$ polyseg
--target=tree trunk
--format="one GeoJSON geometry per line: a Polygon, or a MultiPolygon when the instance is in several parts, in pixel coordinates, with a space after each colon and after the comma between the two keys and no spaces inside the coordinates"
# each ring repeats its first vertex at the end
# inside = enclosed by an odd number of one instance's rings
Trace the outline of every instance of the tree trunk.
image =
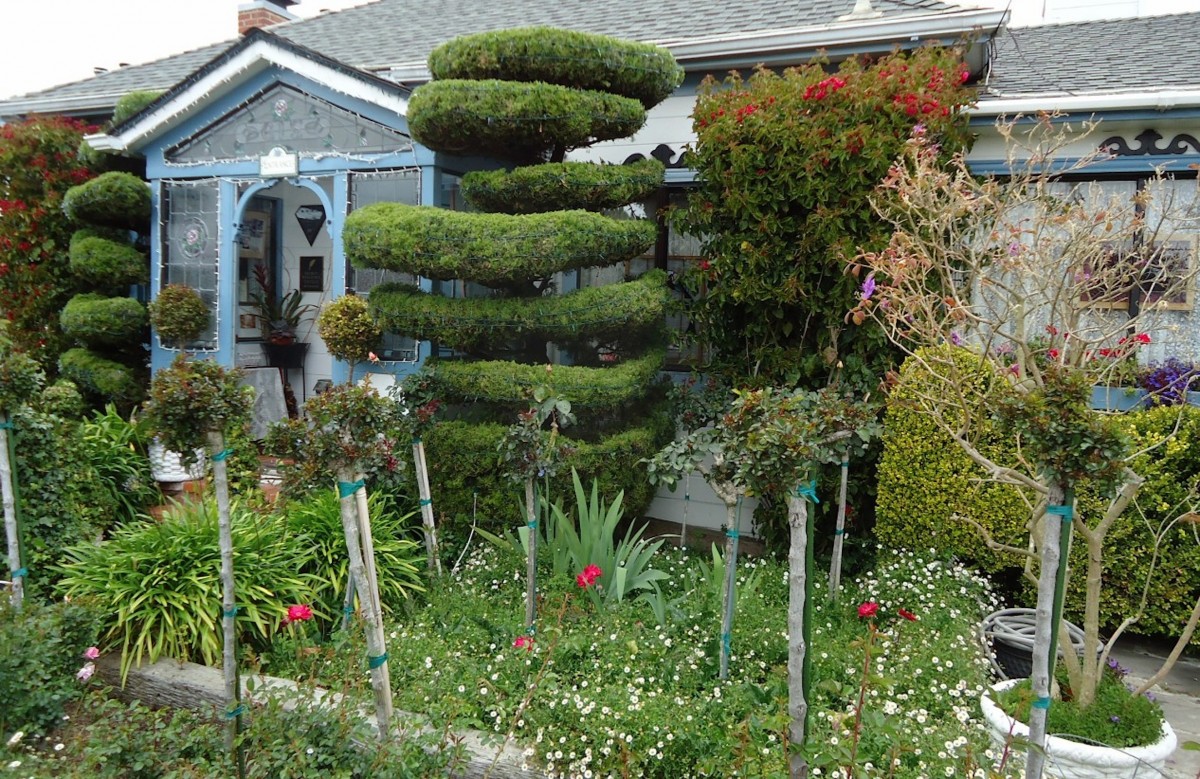
{"type": "Polygon", "coordinates": [[[731,650],[733,617],[736,603],[736,569],[740,523],[741,496],[732,504],[727,503],[725,562],[725,578],[723,590],[723,599],[720,652],[719,678],[723,680],[728,678],[728,672],[731,650]]]}
{"type": "Polygon", "coordinates": [[[236,644],[236,601],[229,489],[224,438],[221,432],[208,431],[206,437],[212,463],[214,485],[218,514],[220,557],[220,575],[222,591],[223,665],[225,703],[225,718],[224,747],[229,754],[234,754],[236,737],[241,728],[240,692],[238,678],[236,644]]]}
{"type": "Polygon", "coordinates": [[[25,577],[21,561],[19,534],[16,512],[16,501],[14,489],[14,469],[9,457],[9,417],[0,413],[0,493],[2,493],[3,509],[7,546],[8,567],[11,580],[11,601],[14,608],[20,609],[23,602],[23,582],[25,577]]]}
{"type": "Polygon", "coordinates": [[[413,438],[413,458],[419,492],[420,503],[424,532],[424,537],[428,560],[427,568],[430,575],[440,577],[442,573],[429,481],[428,476],[428,471],[422,439],[413,438]]]}
{"type": "Polygon", "coordinates": [[[841,475],[835,535],[832,555],[829,586],[829,596],[831,601],[837,602],[840,585],[843,546],[845,527],[848,480],[848,459],[843,458],[841,462],[841,475]]]}
{"type": "MultiPolygon", "coordinates": [[[[1053,638],[1057,631],[1055,598],[1061,558],[1059,517],[1046,512],[1042,518],[1040,565],[1038,580],[1031,682],[1034,701],[1029,720],[1029,745],[1026,762],[1026,779],[1039,779],[1043,776],[1046,730],[1046,717],[1050,702],[1052,680],[1057,651],[1053,638]]],[[[1065,495],[1062,484],[1055,482],[1050,484],[1047,499],[1047,506],[1062,505],[1065,495]]]]}
{"type": "Polygon", "coordinates": [[[527,581],[525,626],[528,633],[535,628],[536,614],[536,556],[538,532],[533,477],[528,477],[525,481],[525,494],[528,544],[527,542],[527,581]]]}
{"type": "Polygon", "coordinates": [[[375,610],[382,621],[382,610],[373,543],[373,536],[370,518],[368,501],[365,487],[360,487],[355,493],[358,522],[364,562],[364,566],[368,581],[367,594],[373,599],[375,610]]]}
{"type": "Polygon", "coordinates": [[[392,716],[392,701],[386,651],[386,644],[381,617],[376,606],[377,595],[362,591],[369,586],[358,523],[355,494],[361,488],[350,490],[354,485],[348,469],[342,468],[338,472],[341,518],[347,545],[350,572],[359,590],[360,607],[363,613],[370,674],[375,699],[376,717],[380,740],[390,738],[390,724],[392,716]]]}
{"type": "Polygon", "coordinates": [[[788,498],[788,521],[790,532],[789,561],[789,596],[787,626],[788,636],[788,661],[789,779],[805,779],[808,775],[808,767],[802,751],[806,739],[808,707],[807,695],[808,633],[805,628],[808,617],[807,610],[808,573],[806,565],[810,552],[808,540],[809,527],[807,500],[792,493],[788,498]]]}

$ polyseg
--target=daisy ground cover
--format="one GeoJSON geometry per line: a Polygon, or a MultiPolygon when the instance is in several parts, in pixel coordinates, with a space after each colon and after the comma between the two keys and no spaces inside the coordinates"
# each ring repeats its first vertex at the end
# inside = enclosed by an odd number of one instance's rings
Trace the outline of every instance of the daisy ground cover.
{"type": "MultiPolygon", "coordinates": [[[[558,777],[786,776],[786,565],[772,560],[743,558],[739,563],[738,596],[729,679],[718,681],[720,587],[705,554],[663,551],[656,565],[669,574],[656,609],[644,598],[598,609],[572,578],[548,578],[540,582],[539,622],[533,632],[523,630],[523,561],[503,549],[476,547],[459,571],[430,591],[428,603],[389,628],[390,669],[398,708],[427,713],[434,723],[479,728],[523,746],[529,762],[558,777]]],[[[844,585],[836,604],[820,584],[815,594],[812,711],[807,750],[814,776],[985,777],[994,760],[978,715],[978,699],[989,679],[976,635],[977,624],[997,603],[984,580],[961,566],[929,556],[879,549],[874,570],[844,585]]]]}

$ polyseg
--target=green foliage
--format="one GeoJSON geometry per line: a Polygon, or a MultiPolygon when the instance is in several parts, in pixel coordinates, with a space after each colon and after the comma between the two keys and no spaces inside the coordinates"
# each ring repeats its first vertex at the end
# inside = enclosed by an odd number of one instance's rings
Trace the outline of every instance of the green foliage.
{"type": "Polygon", "coordinates": [[[478,211],[523,214],[558,210],[579,209],[594,211],[613,209],[650,198],[662,186],[664,167],[657,159],[647,159],[624,165],[567,162],[525,166],[509,171],[473,171],[463,177],[461,191],[464,198],[478,211]]]}
{"type": "Polygon", "coordinates": [[[209,327],[211,313],[208,306],[196,290],[181,284],[168,284],[161,288],[157,297],[149,305],[150,321],[162,342],[181,348],[198,339],[209,327]]]}
{"type": "Polygon", "coordinates": [[[96,642],[98,634],[97,614],[88,604],[58,602],[45,605],[28,598],[20,611],[14,610],[7,597],[0,600],[0,699],[5,702],[0,708],[0,738],[6,739],[16,730],[45,735],[61,722],[65,705],[78,698],[82,687],[74,675],[84,665],[83,652],[96,642]]]}
{"type": "Polygon", "coordinates": [[[121,407],[128,407],[140,401],[145,394],[144,372],[83,348],[73,348],[60,355],[58,368],[62,376],[72,381],[88,394],[116,404],[121,407]]]}
{"type": "MultiPolygon", "coordinates": [[[[446,421],[431,430],[424,436],[434,503],[440,513],[453,519],[456,525],[465,528],[476,515],[480,526],[498,533],[509,525],[523,521],[519,505],[521,498],[520,491],[497,467],[497,447],[507,428],[498,424],[475,425],[459,421],[446,421]]],[[[673,435],[673,427],[666,413],[651,413],[641,426],[625,429],[594,442],[565,438],[570,450],[558,475],[550,480],[550,495],[565,494],[571,487],[565,472],[573,468],[585,479],[596,479],[608,490],[624,492],[626,509],[630,515],[639,515],[651,501],[655,491],[642,470],[630,465],[654,453],[673,435]]]]}
{"type": "Polygon", "coordinates": [[[642,220],[617,220],[584,211],[566,211],[518,216],[456,212],[438,208],[381,202],[354,211],[347,217],[343,235],[346,253],[356,267],[391,269],[440,280],[468,279],[487,286],[519,285],[569,269],[611,265],[639,255],[655,243],[655,226],[642,220]]]}
{"type": "Polygon", "coordinates": [[[104,505],[111,507],[106,527],[132,522],[140,518],[149,506],[159,503],[162,497],[153,478],[146,450],[147,440],[139,425],[121,415],[111,403],[101,411],[97,411],[79,427],[77,456],[94,475],[93,489],[105,495],[104,505]]]}
{"type": "Polygon", "coordinates": [[[368,360],[371,352],[377,347],[382,337],[380,325],[370,315],[367,302],[364,298],[353,295],[344,295],[324,307],[317,319],[318,332],[333,357],[354,364],[368,360]]]}
{"type": "Polygon", "coordinates": [[[568,345],[594,340],[606,344],[640,344],[660,330],[669,296],[664,271],[654,270],[631,282],[595,287],[587,287],[561,295],[545,295],[534,298],[476,298],[458,299],[428,294],[411,285],[389,283],[372,288],[370,305],[388,331],[436,341],[443,346],[470,353],[484,353],[513,343],[515,339],[531,337],[568,345]]]}
{"type": "Polygon", "coordinates": [[[113,114],[108,125],[109,129],[115,128],[135,115],[140,112],[156,99],[162,95],[162,91],[156,90],[138,90],[127,93],[118,99],[114,106],[113,114]]]}
{"type": "Polygon", "coordinates": [[[438,396],[452,402],[464,401],[497,403],[510,405],[524,402],[535,387],[546,386],[562,397],[572,399],[572,405],[595,412],[613,412],[645,400],[657,379],[663,356],[662,350],[654,350],[644,356],[609,368],[596,368],[556,365],[549,372],[546,365],[524,365],[503,361],[459,361],[439,360],[426,363],[431,390],[438,396]]]}
{"type": "Polygon", "coordinates": [[[60,378],[42,391],[38,406],[41,411],[66,419],[81,419],[87,414],[87,409],[79,389],[74,383],[67,379],[60,378]]]}
{"type": "Polygon", "coordinates": [[[708,290],[688,309],[704,342],[715,348],[714,368],[738,381],[817,388],[837,374],[853,388],[873,389],[896,358],[879,327],[847,325],[845,313],[854,306],[860,280],[846,269],[860,249],[884,246],[891,232],[873,213],[870,202],[918,121],[949,155],[967,144],[966,115],[961,110],[971,97],[960,83],[964,67],[956,50],[924,48],[910,54],[896,53],[870,62],[846,59],[832,76],[819,61],[779,74],[763,69],[744,80],[737,75],[703,84],[693,115],[697,141],[689,159],[701,180],[677,223],[685,232],[703,237],[703,255],[708,265],[696,269],[687,284],[708,290]]]}
{"type": "MultiPolygon", "coordinates": [[[[303,500],[292,502],[283,507],[284,523],[292,534],[307,537],[311,552],[301,572],[311,576],[314,589],[312,602],[315,610],[327,616],[324,622],[327,627],[341,618],[348,575],[348,559],[340,509],[340,500],[336,491],[326,488],[303,500]]],[[[375,556],[383,613],[394,615],[398,607],[422,591],[420,562],[425,555],[418,543],[407,537],[412,514],[402,514],[380,493],[374,490],[368,499],[375,556]]]]}
{"type": "Polygon", "coordinates": [[[166,369],[159,371],[152,382],[149,399],[145,407],[145,417],[148,427],[167,449],[180,452],[185,463],[195,461],[195,449],[207,447],[206,433],[213,432],[227,434],[230,430],[240,428],[248,419],[254,396],[253,388],[240,384],[241,373],[236,369],[226,369],[211,360],[189,361],[182,354],[166,369]]]}
{"type": "Polygon", "coordinates": [[[597,142],[631,136],[644,125],[646,111],[638,101],[603,92],[582,90],[543,83],[526,83],[492,80],[434,80],[414,90],[408,105],[409,128],[414,139],[434,151],[462,155],[482,155],[523,162],[539,161],[554,149],[560,157],[563,151],[597,142]]]}
{"type": "Polygon", "coordinates": [[[97,293],[86,293],[74,296],[61,311],[60,324],[65,335],[94,347],[120,347],[142,343],[148,323],[147,309],[138,300],[126,297],[110,297],[97,293]]]}
{"type": "Polygon", "coordinates": [[[314,307],[303,303],[303,294],[297,288],[281,295],[277,293],[274,281],[270,276],[266,265],[260,264],[254,266],[253,271],[259,290],[250,294],[249,299],[259,310],[257,318],[264,338],[275,343],[291,343],[296,337],[297,331],[302,320],[314,307]]]}
{"type": "Polygon", "coordinates": [[[61,208],[64,192],[90,177],[89,169],[78,160],[77,149],[84,133],[93,129],[76,120],[39,117],[0,126],[0,313],[0,318],[11,323],[9,334],[18,347],[37,360],[44,370],[53,371],[62,347],[57,328],[57,315],[72,290],[67,262],[67,246],[75,226],[61,208]]]}
{"type": "MultiPolygon", "coordinates": [[[[1194,508],[1200,473],[1200,408],[1182,406],[1133,411],[1113,417],[1139,455],[1129,464],[1145,480],[1134,501],[1108,533],[1103,548],[1104,569],[1100,605],[1100,624],[1112,629],[1138,610],[1142,596],[1146,592],[1145,614],[1128,629],[1139,634],[1174,638],[1200,595],[1200,548],[1193,523],[1174,521],[1194,508]],[[1164,534],[1157,544],[1158,558],[1155,562],[1156,536],[1164,534]]],[[[1086,547],[1077,537],[1072,548],[1072,575],[1067,592],[1067,608],[1076,620],[1082,612],[1086,547]]],[[[1109,497],[1090,489],[1078,492],[1080,516],[1090,519],[1102,514],[1109,497]]]]}
{"type": "MultiPolygon", "coordinates": [[[[66,596],[91,602],[103,621],[103,647],[122,651],[123,675],[134,664],[170,657],[182,660],[197,659],[209,665],[219,665],[222,650],[220,560],[216,505],[206,502],[179,503],[159,522],[138,522],[119,527],[108,541],[79,543],[66,548],[58,588],[66,596]]],[[[312,576],[303,572],[313,556],[311,538],[290,531],[280,516],[259,516],[235,506],[231,513],[238,613],[239,642],[261,647],[268,643],[291,604],[311,604],[315,585],[312,576]]]]}
{"type": "MultiPolygon", "coordinates": [[[[957,517],[968,517],[983,526],[1000,541],[1024,548],[1030,509],[1015,486],[994,483],[917,404],[918,397],[944,389],[920,363],[921,351],[917,358],[904,361],[898,381],[889,396],[884,417],[883,452],[878,471],[879,484],[875,534],[882,544],[898,549],[935,540],[940,551],[992,572],[1020,564],[1021,560],[989,551],[978,531],[957,517]]],[[[988,392],[996,378],[988,362],[962,348],[950,353],[958,366],[959,392],[988,392]]],[[[975,447],[997,462],[1011,462],[1017,453],[1013,444],[986,415],[980,415],[972,426],[975,447]]]]}
{"type": "Polygon", "coordinates": [[[69,252],[70,270],[78,282],[88,288],[115,295],[131,285],[148,282],[149,276],[149,264],[145,255],[126,240],[115,240],[91,230],[80,230],[75,233],[71,240],[69,252]]]}
{"type": "Polygon", "coordinates": [[[532,27],[489,32],[459,37],[434,49],[428,59],[430,71],[436,79],[499,79],[525,82],[536,81],[576,88],[609,92],[639,100],[648,110],[669,96],[683,79],[683,70],[668,51],[656,46],[599,35],[545,27],[532,27]]]}
{"type": "Polygon", "coordinates": [[[62,206],[67,215],[73,220],[95,225],[143,231],[148,223],[151,215],[151,202],[150,189],[146,182],[130,173],[110,171],[69,189],[64,196],[62,206]]]}
{"type": "Polygon", "coordinates": [[[18,350],[8,336],[6,327],[0,326],[0,413],[6,413],[27,402],[40,390],[45,381],[45,377],[36,361],[26,354],[18,350]]]}

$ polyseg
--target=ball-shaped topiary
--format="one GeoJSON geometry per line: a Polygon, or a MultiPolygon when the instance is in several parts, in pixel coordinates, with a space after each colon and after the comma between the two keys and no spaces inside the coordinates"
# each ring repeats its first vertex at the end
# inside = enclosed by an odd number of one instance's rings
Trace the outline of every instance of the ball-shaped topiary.
{"type": "Polygon", "coordinates": [[[143,230],[149,221],[151,212],[151,200],[149,186],[141,179],[127,172],[111,171],[69,189],[63,199],[63,209],[72,219],[89,224],[136,230],[143,230]]]}
{"type": "Polygon", "coordinates": [[[479,171],[467,173],[463,178],[461,191],[465,199],[478,211],[521,214],[560,210],[579,209],[603,211],[650,198],[662,185],[664,166],[657,159],[647,159],[624,165],[600,165],[584,162],[551,163],[520,167],[513,170],[479,171]]]}
{"type": "Polygon", "coordinates": [[[149,311],[150,322],[164,343],[182,349],[186,344],[196,340],[209,328],[210,318],[210,309],[196,290],[181,284],[170,284],[163,287],[154,301],[150,302],[149,311]]]}
{"type": "Polygon", "coordinates": [[[138,369],[103,357],[85,348],[73,348],[63,353],[59,359],[59,371],[62,376],[69,379],[90,394],[111,400],[121,406],[136,403],[144,396],[144,377],[138,369]]]}
{"type": "Polygon", "coordinates": [[[382,330],[370,313],[366,299],[353,295],[346,295],[325,306],[318,317],[317,322],[318,333],[326,345],[331,355],[352,365],[367,360],[382,338],[382,330]]]}
{"type": "Polygon", "coordinates": [[[117,240],[90,230],[80,230],[73,236],[69,251],[70,269],[77,280],[87,287],[95,290],[116,293],[133,284],[143,283],[149,279],[149,266],[146,256],[127,240],[117,240]]]}
{"type": "Polygon", "coordinates": [[[66,335],[91,346],[110,346],[123,347],[142,342],[145,329],[148,323],[147,310],[139,301],[126,297],[107,297],[98,293],[85,293],[72,298],[64,308],[60,316],[60,325],[66,335]]]}

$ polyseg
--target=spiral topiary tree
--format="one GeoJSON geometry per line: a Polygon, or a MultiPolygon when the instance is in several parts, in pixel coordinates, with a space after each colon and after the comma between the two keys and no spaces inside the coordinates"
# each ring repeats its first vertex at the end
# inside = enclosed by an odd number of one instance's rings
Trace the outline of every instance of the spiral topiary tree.
{"type": "MultiPolygon", "coordinates": [[[[410,285],[388,284],[372,289],[369,304],[385,329],[436,343],[457,353],[456,359],[428,360],[426,370],[429,387],[450,405],[472,404],[472,420],[504,422],[526,407],[535,386],[570,402],[589,427],[581,433],[593,442],[615,441],[617,433],[645,424],[663,357],[661,345],[667,292],[665,272],[656,270],[621,283],[560,293],[574,270],[614,267],[644,253],[655,243],[654,223],[599,213],[646,199],[661,185],[663,168],[654,160],[623,166],[565,161],[568,151],[633,134],[644,124],[646,110],[670,95],[683,73],[667,51],[648,45],[544,27],[486,33],[457,39],[437,48],[428,59],[434,80],[416,90],[409,104],[408,121],[413,137],[436,152],[487,156],[505,161],[511,169],[466,174],[461,191],[475,212],[461,213],[432,207],[382,203],[359,209],[348,217],[343,235],[347,255],[357,267],[390,269],[438,281],[466,281],[487,288],[487,293],[453,298],[424,292],[410,285]],[[565,363],[548,374],[547,362],[565,363]]],[[[635,460],[642,455],[613,449],[608,457],[635,460]]]]}

